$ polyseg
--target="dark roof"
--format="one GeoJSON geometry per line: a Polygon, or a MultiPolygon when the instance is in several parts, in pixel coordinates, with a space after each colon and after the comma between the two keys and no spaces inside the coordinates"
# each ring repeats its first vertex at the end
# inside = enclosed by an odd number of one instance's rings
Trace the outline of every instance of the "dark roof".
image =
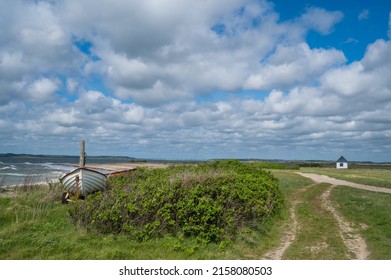
{"type": "Polygon", "coordinates": [[[349,162],[342,156],[336,161],[339,162],[347,162],[345,163],[349,162]]]}

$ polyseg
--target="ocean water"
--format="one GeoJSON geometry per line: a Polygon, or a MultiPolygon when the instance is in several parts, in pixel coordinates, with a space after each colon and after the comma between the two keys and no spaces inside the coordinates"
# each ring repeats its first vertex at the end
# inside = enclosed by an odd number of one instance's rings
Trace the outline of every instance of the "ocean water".
{"type": "MultiPolygon", "coordinates": [[[[24,155],[4,154],[0,154],[0,187],[15,185],[21,185],[25,183],[33,183],[46,182],[46,180],[57,180],[63,176],[66,173],[77,168],[68,164],[79,164],[79,157],[75,156],[46,156],[24,155]]],[[[126,162],[132,159],[127,157],[87,157],[87,163],[117,163],[126,162]]]]}
{"type": "Polygon", "coordinates": [[[67,166],[59,164],[55,164],[51,162],[35,163],[27,161],[21,163],[19,162],[12,162],[0,161],[0,186],[17,185],[28,183],[35,183],[44,182],[48,179],[49,180],[53,180],[58,179],[65,173],[74,169],[75,168],[71,166],[67,166]]]}

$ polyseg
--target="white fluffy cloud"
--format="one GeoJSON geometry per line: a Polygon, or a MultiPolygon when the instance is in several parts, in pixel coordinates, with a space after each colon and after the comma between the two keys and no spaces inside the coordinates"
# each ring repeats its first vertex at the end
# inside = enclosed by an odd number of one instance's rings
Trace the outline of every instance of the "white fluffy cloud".
{"type": "MultiPolygon", "coordinates": [[[[363,59],[348,64],[344,53],[337,47],[313,47],[305,40],[310,29],[323,36],[330,35],[344,18],[343,12],[314,7],[305,10],[303,14],[286,21],[281,21],[277,12],[268,1],[239,0],[217,1],[146,0],[142,1],[75,1],[0,1],[4,9],[0,10],[1,35],[0,40],[0,147],[9,147],[12,142],[16,151],[26,152],[27,143],[40,147],[52,146],[57,148],[51,153],[67,153],[78,139],[87,138],[95,154],[123,154],[142,157],[171,158],[253,157],[266,158],[330,158],[346,151],[352,155],[364,148],[363,159],[389,156],[391,97],[391,40],[380,39],[369,44],[363,59]]],[[[391,14],[388,27],[391,31],[391,14]]]]}
{"type": "Polygon", "coordinates": [[[250,76],[245,83],[245,87],[253,89],[269,90],[275,88],[284,88],[289,87],[298,83],[310,83],[322,73],[334,66],[343,64],[346,61],[343,53],[334,49],[310,49],[306,43],[301,43],[293,46],[288,46],[278,45],[275,52],[265,61],[259,73],[250,75],[250,76]]]}
{"type": "Polygon", "coordinates": [[[51,80],[46,78],[42,78],[40,79],[35,81],[31,84],[27,86],[26,91],[29,100],[34,103],[41,103],[50,101],[54,99],[55,92],[58,90],[58,86],[59,82],[54,80],[51,80]]]}
{"type": "MultiPolygon", "coordinates": [[[[120,98],[125,99],[130,98],[142,104],[148,105],[169,102],[177,98],[190,97],[216,90],[239,90],[244,81],[257,65],[257,61],[250,61],[255,57],[260,57],[272,50],[276,42],[288,34],[286,28],[277,24],[277,16],[270,9],[270,5],[265,2],[245,1],[227,1],[223,8],[215,2],[206,2],[190,1],[185,5],[180,1],[174,5],[172,1],[159,1],[160,10],[156,10],[155,1],[145,1],[137,8],[143,16],[132,17],[128,14],[120,12],[114,21],[101,18],[101,13],[93,12],[89,16],[97,17],[86,22],[70,11],[77,9],[86,9],[90,2],[86,1],[66,5],[64,18],[72,24],[79,24],[80,34],[93,42],[95,55],[102,59],[86,65],[87,72],[99,70],[104,75],[111,90],[120,98]],[[215,31],[214,26],[222,26],[222,32],[215,31]],[[99,37],[89,30],[99,30],[99,37]],[[262,18],[262,25],[253,23],[262,18]],[[243,7],[241,15],[236,14],[243,7]],[[116,32],[120,32],[121,36],[115,36],[116,32]],[[118,30],[113,33],[106,30],[118,30]],[[95,21],[100,23],[91,26],[95,21]],[[171,9],[172,4],[175,8],[171,9]]],[[[107,10],[107,14],[114,13],[115,5],[107,10]]],[[[125,5],[122,10],[132,9],[135,7],[125,5]]]]}
{"type": "Polygon", "coordinates": [[[305,14],[303,14],[299,20],[306,26],[319,32],[322,34],[327,34],[331,33],[333,29],[335,24],[342,20],[343,16],[343,13],[339,11],[330,12],[325,10],[321,8],[308,8],[305,14]]]}

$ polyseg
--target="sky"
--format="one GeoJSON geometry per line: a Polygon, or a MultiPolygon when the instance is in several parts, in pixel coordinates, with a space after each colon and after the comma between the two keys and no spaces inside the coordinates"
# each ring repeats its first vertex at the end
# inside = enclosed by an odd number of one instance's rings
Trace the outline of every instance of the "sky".
{"type": "Polygon", "coordinates": [[[336,160],[342,155],[353,161],[391,161],[391,0],[357,0],[353,1],[329,0],[288,1],[280,0],[208,0],[83,0],[0,0],[0,153],[21,153],[78,155],[80,139],[86,140],[87,155],[118,155],[152,159],[188,159],[239,158],[317,160],[336,160]]]}

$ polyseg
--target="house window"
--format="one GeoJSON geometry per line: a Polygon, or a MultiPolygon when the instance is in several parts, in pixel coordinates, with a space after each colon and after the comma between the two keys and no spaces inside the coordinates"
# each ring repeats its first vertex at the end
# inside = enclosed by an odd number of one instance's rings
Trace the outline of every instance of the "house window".
{"type": "Polygon", "coordinates": [[[345,165],[341,162],[340,164],[339,162],[339,166],[342,167],[345,165]]]}

